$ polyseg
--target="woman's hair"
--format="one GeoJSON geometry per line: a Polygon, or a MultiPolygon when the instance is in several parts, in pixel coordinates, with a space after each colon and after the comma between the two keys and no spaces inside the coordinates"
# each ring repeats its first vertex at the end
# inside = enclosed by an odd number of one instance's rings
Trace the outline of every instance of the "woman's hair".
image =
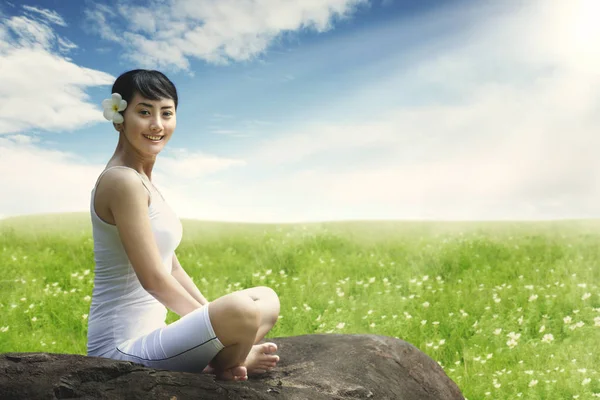
{"type": "Polygon", "coordinates": [[[158,100],[162,98],[168,98],[173,100],[176,110],[178,103],[178,97],[175,85],[162,73],[156,70],[135,69],[126,72],[120,75],[113,84],[111,93],[119,93],[125,101],[129,104],[136,92],[142,96],[151,100],[158,100]]]}

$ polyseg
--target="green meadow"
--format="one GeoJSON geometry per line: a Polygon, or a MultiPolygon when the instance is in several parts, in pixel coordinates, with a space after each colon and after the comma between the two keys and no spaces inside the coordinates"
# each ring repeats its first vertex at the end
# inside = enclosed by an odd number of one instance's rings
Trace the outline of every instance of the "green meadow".
{"type": "MultiPolygon", "coordinates": [[[[600,220],[585,220],[542,222],[441,222],[379,221],[290,224],[240,224],[184,220],[184,239],[176,253],[183,266],[209,300],[240,289],[263,285],[274,288],[281,299],[281,316],[269,337],[324,333],[368,333],[400,338],[413,344],[439,363],[469,399],[587,399],[600,397],[600,220]]],[[[94,280],[93,247],[89,215],[82,213],[9,218],[0,222],[0,352],[44,352],[86,354],[87,317],[94,280]]],[[[169,311],[167,323],[179,317],[169,311]]]]}

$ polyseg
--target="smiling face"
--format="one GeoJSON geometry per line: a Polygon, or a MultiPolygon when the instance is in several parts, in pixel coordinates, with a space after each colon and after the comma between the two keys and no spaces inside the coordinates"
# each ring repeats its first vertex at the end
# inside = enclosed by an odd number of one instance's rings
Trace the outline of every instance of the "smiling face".
{"type": "Polygon", "coordinates": [[[130,144],[140,153],[152,155],[157,155],[164,147],[171,137],[176,127],[176,113],[174,101],[170,99],[163,98],[159,100],[150,100],[142,96],[136,92],[123,113],[124,117],[123,129],[125,137],[130,144]]]}

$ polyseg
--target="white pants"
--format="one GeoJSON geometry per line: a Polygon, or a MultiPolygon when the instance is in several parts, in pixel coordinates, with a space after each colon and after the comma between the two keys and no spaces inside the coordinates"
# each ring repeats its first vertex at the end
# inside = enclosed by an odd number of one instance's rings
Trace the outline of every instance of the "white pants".
{"type": "Polygon", "coordinates": [[[209,317],[208,304],[188,314],[171,324],[153,331],[145,335],[125,341],[117,346],[113,351],[102,356],[108,358],[139,363],[151,368],[188,372],[201,372],[209,363],[224,347],[215,334],[209,317]]]}

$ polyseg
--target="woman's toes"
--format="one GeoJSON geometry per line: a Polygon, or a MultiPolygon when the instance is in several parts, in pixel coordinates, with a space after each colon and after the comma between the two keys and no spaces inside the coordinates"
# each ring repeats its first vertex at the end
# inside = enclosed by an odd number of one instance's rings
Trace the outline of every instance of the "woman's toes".
{"type": "Polygon", "coordinates": [[[263,354],[264,355],[260,355],[257,361],[257,364],[268,365],[276,364],[279,360],[278,356],[267,355],[263,354]]]}
{"type": "Polygon", "coordinates": [[[247,379],[247,371],[246,367],[242,366],[238,366],[230,369],[230,371],[235,380],[242,380],[247,379]]]}
{"type": "Polygon", "coordinates": [[[264,348],[263,348],[265,353],[274,353],[277,351],[277,347],[275,343],[268,342],[270,343],[264,343],[264,348]]]}

